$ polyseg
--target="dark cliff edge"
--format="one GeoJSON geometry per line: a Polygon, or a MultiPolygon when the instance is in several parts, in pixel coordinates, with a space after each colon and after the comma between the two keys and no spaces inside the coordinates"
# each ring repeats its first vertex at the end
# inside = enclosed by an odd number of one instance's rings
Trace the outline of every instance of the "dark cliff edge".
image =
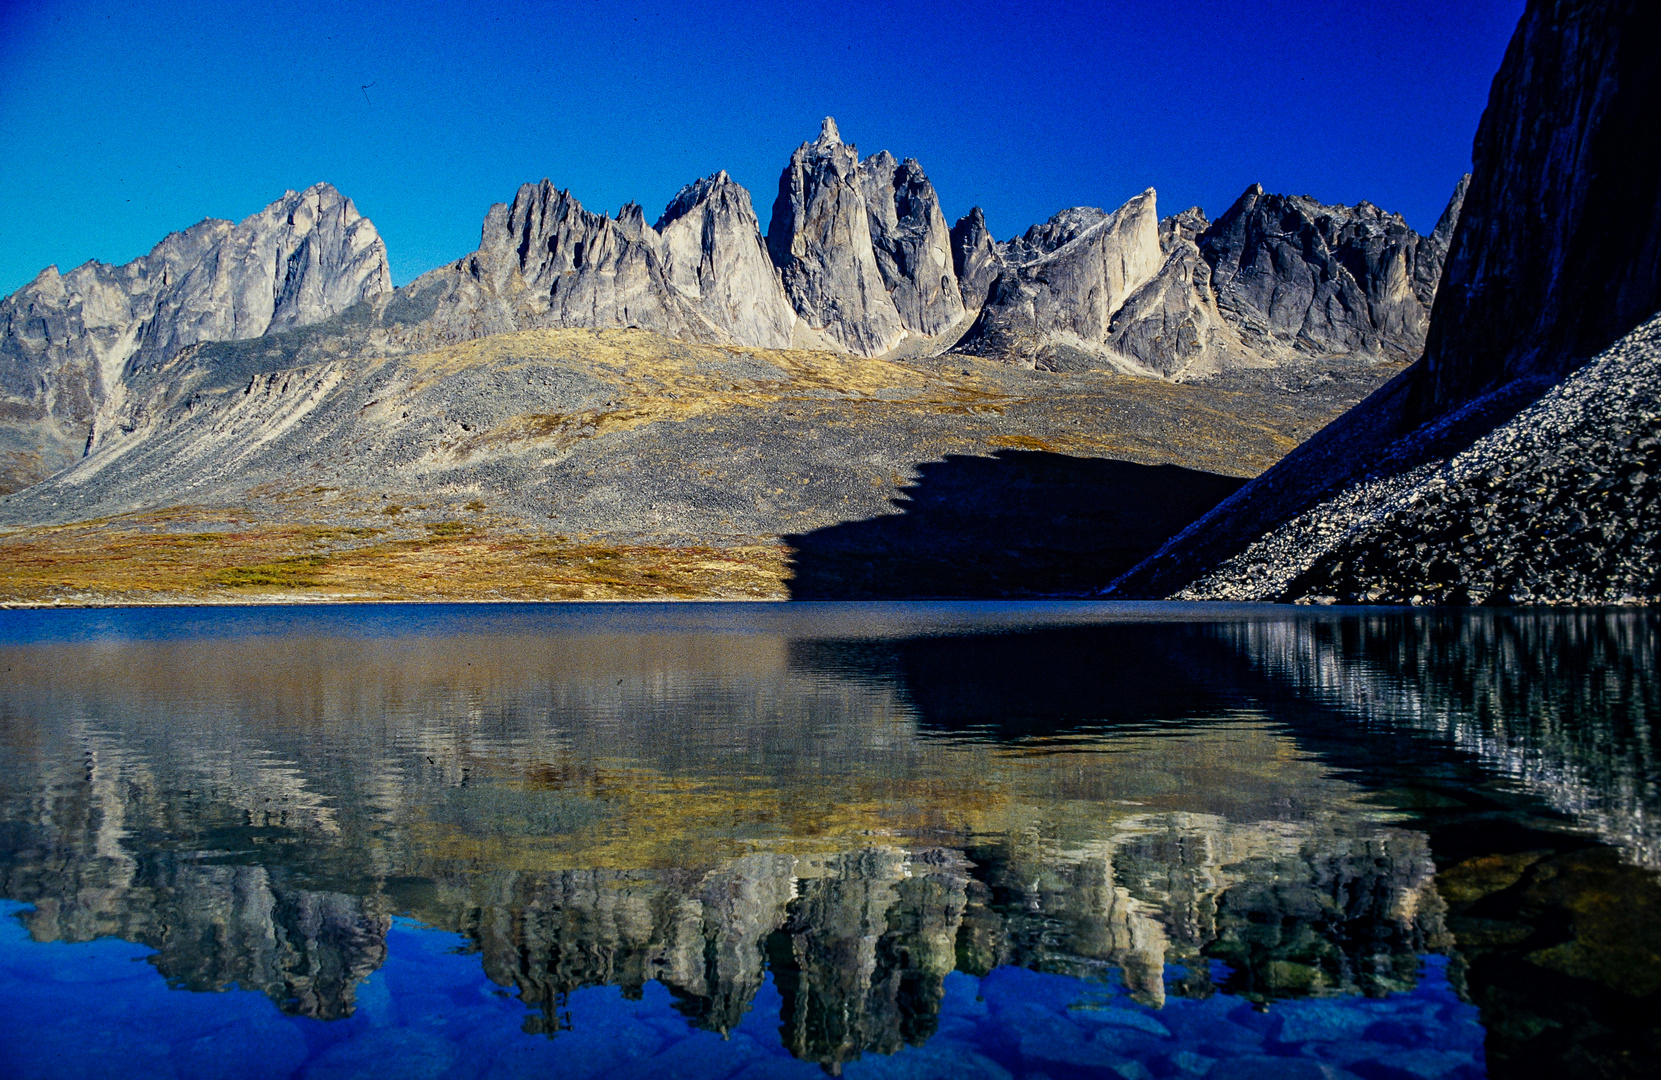
{"type": "MultiPolygon", "coordinates": [[[[1432,310],[1425,352],[1419,361],[1109,586],[1113,598],[1351,599],[1322,593],[1308,578],[1307,566],[1333,548],[1302,552],[1290,541],[1347,532],[1351,549],[1370,539],[1375,564],[1417,555],[1437,564],[1435,588],[1369,587],[1371,599],[1434,602],[1529,600],[1527,581],[1470,592],[1459,581],[1458,566],[1436,556],[1457,547],[1476,562],[1485,554],[1482,532],[1464,518],[1433,536],[1409,535],[1376,497],[1369,520],[1347,517],[1336,508],[1362,489],[1398,482],[1394,497],[1405,506],[1420,502],[1419,486],[1473,482],[1470,469],[1453,478],[1438,471],[1483,439],[1496,433],[1661,308],[1661,71],[1651,60],[1661,46],[1661,13],[1639,0],[1530,0],[1508,49],[1474,141],[1472,175],[1432,310]],[[1256,573],[1216,574],[1230,560],[1241,561],[1250,548],[1260,563],[1304,560],[1304,566],[1256,566],[1256,573]],[[1193,588],[1211,574],[1214,587],[1193,588]]],[[[1658,362],[1646,336],[1582,374],[1611,381],[1628,403],[1604,441],[1588,445],[1590,413],[1565,421],[1560,445],[1532,449],[1573,463],[1613,457],[1620,475],[1596,477],[1595,483],[1639,484],[1627,507],[1653,518],[1656,502],[1642,487],[1656,472],[1656,440],[1646,437],[1655,381],[1637,370],[1658,362]]],[[[1657,582],[1623,580],[1561,599],[1637,599],[1657,592],[1657,582]]],[[[1571,516],[1577,496],[1569,486],[1546,496],[1571,516]]],[[[1622,530],[1644,533],[1645,523],[1625,521],[1622,530]]],[[[1589,385],[1576,391],[1582,400],[1598,391],[1589,385]]],[[[1529,524],[1507,521],[1506,532],[1529,524]]]]}

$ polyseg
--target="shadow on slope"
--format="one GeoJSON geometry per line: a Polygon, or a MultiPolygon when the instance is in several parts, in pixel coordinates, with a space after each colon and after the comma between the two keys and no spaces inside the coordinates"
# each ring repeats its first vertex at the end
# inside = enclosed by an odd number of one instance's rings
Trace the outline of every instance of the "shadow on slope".
{"type": "Polygon", "coordinates": [[[789,594],[795,599],[842,599],[936,597],[988,598],[1087,592],[1128,569],[1245,482],[1240,479],[1170,465],[1154,466],[1044,452],[1007,450],[990,457],[955,455],[919,466],[919,478],[895,503],[902,512],[784,537],[794,549],[789,594]]]}

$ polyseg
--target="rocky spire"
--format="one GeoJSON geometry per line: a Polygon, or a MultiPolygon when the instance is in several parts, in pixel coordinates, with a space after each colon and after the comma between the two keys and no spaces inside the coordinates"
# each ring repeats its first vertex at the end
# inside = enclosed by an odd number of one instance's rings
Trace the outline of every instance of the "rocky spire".
{"type": "Polygon", "coordinates": [[[1023,242],[1009,245],[1009,255],[1026,259],[998,276],[976,321],[960,346],[964,351],[1011,358],[1027,364],[1047,367],[1089,365],[1093,357],[1106,360],[1105,345],[1114,315],[1127,298],[1158,271],[1162,263],[1155,194],[1151,188],[1108,215],[1088,207],[1058,213],[1046,226],[1031,229],[1023,242]]]}
{"type": "Polygon", "coordinates": [[[915,158],[899,163],[885,150],[860,164],[860,176],[876,260],[884,283],[907,330],[929,336],[937,335],[960,321],[965,310],[953,265],[950,235],[934,189],[915,158]]]}
{"type": "Polygon", "coordinates": [[[654,227],[662,239],[668,284],[696,304],[710,322],[724,329],[735,342],[774,348],[789,348],[796,316],[780,285],[779,273],[770,260],[748,192],[722,171],[680,189],[654,227]]]}
{"type": "Polygon", "coordinates": [[[992,237],[981,208],[976,206],[952,227],[950,235],[955,273],[957,277],[963,303],[967,310],[977,310],[982,307],[992,284],[1007,265],[1001,248],[992,237]]]}
{"type": "Polygon", "coordinates": [[[833,119],[826,117],[817,141],[798,146],[781,177],[766,242],[773,261],[780,269],[785,292],[804,322],[850,350],[869,357],[892,349],[905,335],[905,325],[888,291],[876,259],[856,147],[842,142],[833,119]]]}

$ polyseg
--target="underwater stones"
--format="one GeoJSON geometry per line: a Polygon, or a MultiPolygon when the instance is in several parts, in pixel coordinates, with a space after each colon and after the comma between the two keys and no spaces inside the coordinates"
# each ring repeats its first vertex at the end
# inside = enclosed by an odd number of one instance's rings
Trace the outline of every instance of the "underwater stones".
{"type": "Polygon", "coordinates": [[[311,1062],[301,1075],[306,1080],[434,1080],[448,1075],[457,1057],[457,1046],[438,1034],[398,1027],[373,1029],[325,1051],[311,1062]]]}
{"type": "Polygon", "coordinates": [[[1523,852],[1476,856],[1440,870],[1437,875],[1437,891],[1450,906],[1456,909],[1470,905],[1493,893],[1509,888],[1520,880],[1528,868],[1545,856],[1547,852],[1523,852]]]}

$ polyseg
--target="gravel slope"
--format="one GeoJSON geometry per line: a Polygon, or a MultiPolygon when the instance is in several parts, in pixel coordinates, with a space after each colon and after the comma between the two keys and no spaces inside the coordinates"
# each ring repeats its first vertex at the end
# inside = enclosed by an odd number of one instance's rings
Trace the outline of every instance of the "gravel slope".
{"type": "MultiPolygon", "coordinates": [[[[1644,603],[1661,595],[1661,319],[1656,316],[1609,348],[1529,407],[1463,451],[1393,475],[1371,474],[1271,532],[1175,595],[1182,599],[1439,604],[1492,603],[1563,604],[1644,603]]],[[[1414,446],[1437,437],[1435,429],[1414,435],[1391,449],[1390,458],[1412,457],[1414,446]]]]}

